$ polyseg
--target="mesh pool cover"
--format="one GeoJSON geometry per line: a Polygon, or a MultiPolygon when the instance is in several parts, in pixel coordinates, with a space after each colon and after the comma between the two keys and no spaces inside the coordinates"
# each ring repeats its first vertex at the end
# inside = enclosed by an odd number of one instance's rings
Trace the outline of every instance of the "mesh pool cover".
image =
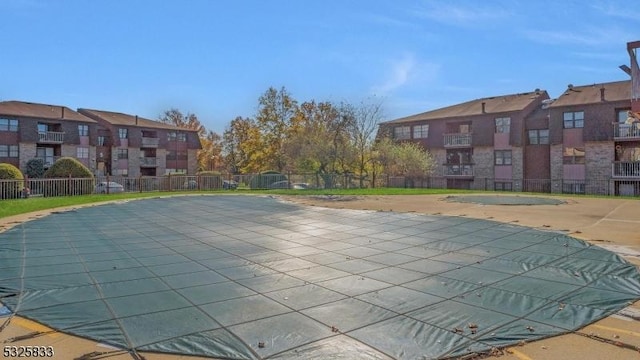
{"type": "Polygon", "coordinates": [[[503,195],[458,195],[454,196],[449,196],[445,199],[451,202],[468,203],[472,203],[484,205],[558,205],[566,203],[565,201],[559,199],[540,197],[514,196],[503,195]]]}
{"type": "Polygon", "coordinates": [[[320,359],[336,357],[370,359],[401,359],[453,357],[572,331],[619,310],[640,297],[640,277],[636,268],[611,252],[561,234],[483,220],[394,213],[303,207],[266,197],[244,196],[194,196],[142,200],[86,208],[55,214],[19,225],[0,235],[0,299],[11,311],[59,330],[130,350],[199,355],[225,359],[320,359]]]}

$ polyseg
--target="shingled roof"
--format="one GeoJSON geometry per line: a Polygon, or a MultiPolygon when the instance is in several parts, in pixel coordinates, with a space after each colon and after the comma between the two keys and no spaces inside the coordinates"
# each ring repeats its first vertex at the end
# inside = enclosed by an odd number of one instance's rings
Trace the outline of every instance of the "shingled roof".
{"type": "Polygon", "coordinates": [[[549,107],[557,107],[598,103],[602,102],[602,93],[601,89],[604,89],[604,101],[630,101],[631,97],[631,80],[626,81],[622,81],[588,85],[584,86],[571,86],[549,107]]]}
{"type": "Polygon", "coordinates": [[[499,96],[482,98],[438,109],[385,122],[385,124],[394,123],[400,123],[450,118],[479,115],[495,113],[502,113],[522,110],[541,96],[546,95],[546,90],[537,90],[532,92],[499,96]],[[484,105],[484,113],[483,110],[483,103],[484,105]]]}
{"type": "Polygon", "coordinates": [[[82,108],[78,109],[80,113],[95,119],[99,119],[117,126],[127,126],[162,129],[188,131],[194,131],[196,130],[187,129],[164,123],[157,121],[144,118],[138,116],[115,112],[82,108]]]}
{"type": "Polygon", "coordinates": [[[4,101],[0,103],[0,115],[19,117],[25,117],[41,119],[61,120],[94,123],[97,122],[65,106],[44,104],[16,101],[4,101]]]}

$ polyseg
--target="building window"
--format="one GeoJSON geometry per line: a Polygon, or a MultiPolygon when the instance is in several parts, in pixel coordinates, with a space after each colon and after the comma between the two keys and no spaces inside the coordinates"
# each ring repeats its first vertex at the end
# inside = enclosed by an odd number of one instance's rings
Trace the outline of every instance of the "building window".
{"type": "Polygon", "coordinates": [[[188,159],[188,155],[186,151],[167,150],[166,156],[166,160],[174,161],[177,160],[186,160],[188,159]]]}
{"type": "Polygon", "coordinates": [[[585,164],[585,148],[581,148],[565,147],[563,153],[563,164],[585,164]]]}
{"type": "Polygon", "coordinates": [[[127,139],[128,137],[128,129],[124,128],[119,128],[118,131],[120,140],[121,139],[127,139]]]}
{"type": "Polygon", "coordinates": [[[165,175],[176,174],[186,174],[187,172],[187,170],[185,169],[181,169],[167,168],[165,171],[165,175]]]}
{"type": "Polygon", "coordinates": [[[423,125],[417,125],[413,127],[413,138],[416,139],[423,138],[427,138],[428,136],[429,126],[430,125],[427,124],[423,125]]]}
{"type": "Polygon", "coordinates": [[[399,126],[394,128],[394,139],[401,140],[410,139],[410,127],[408,126],[399,126]]]}
{"type": "Polygon", "coordinates": [[[117,149],[118,151],[118,159],[128,159],[128,149],[117,149]]]}
{"type": "Polygon", "coordinates": [[[79,136],[89,136],[89,126],[87,125],[78,125],[79,136]]]}
{"type": "Polygon", "coordinates": [[[77,158],[80,159],[85,159],[89,158],[89,149],[85,147],[78,147],[77,150],[77,158]]]}
{"type": "Polygon", "coordinates": [[[176,132],[168,132],[167,135],[167,140],[170,141],[175,141],[176,139],[176,134],[177,136],[176,132]]]}
{"type": "Polygon", "coordinates": [[[502,182],[496,181],[494,184],[494,189],[497,191],[513,191],[512,182],[502,182]]]}
{"type": "Polygon", "coordinates": [[[539,130],[530,130],[528,131],[529,143],[531,145],[540,145],[549,144],[549,130],[547,129],[541,129],[539,130]]]}
{"type": "Polygon", "coordinates": [[[128,169],[116,169],[113,175],[116,176],[128,176],[128,169]]]}
{"type": "Polygon", "coordinates": [[[0,158],[15,158],[19,157],[19,149],[18,145],[0,145],[0,158]]]}
{"type": "Polygon", "coordinates": [[[629,111],[630,113],[630,109],[626,109],[622,110],[618,110],[616,111],[617,117],[617,122],[621,124],[627,122],[627,120],[630,116],[629,111]]]}
{"type": "Polygon", "coordinates": [[[563,113],[564,128],[566,129],[571,128],[583,128],[584,126],[584,113],[583,111],[580,111],[576,112],[567,112],[563,113]]]}
{"type": "Polygon", "coordinates": [[[14,119],[12,119],[0,118],[0,131],[4,131],[17,132],[18,130],[18,120],[14,119]]]}
{"type": "Polygon", "coordinates": [[[182,142],[186,142],[186,133],[178,133],[177,136],[177,141],[182,142]]]}
{"type": "Polygon", "coordinates": [[[98,146],[105,146],[105,140],[106,142],[105,136],[98,136],[98,146]]]}
{"type": "Polygon", "coordinates": [[[495,165],[511,165],[512,163],[512,151],[510,150],[498,150],[496,151],[495,152],[495,165]]]}
{"type": "Polygon", "coordinates": [[[495,133],[509,133],[510,131],[510,118],[508,117],[504,117],[502,118],[496,118],[495,121],[496,129],[495,133]]]}

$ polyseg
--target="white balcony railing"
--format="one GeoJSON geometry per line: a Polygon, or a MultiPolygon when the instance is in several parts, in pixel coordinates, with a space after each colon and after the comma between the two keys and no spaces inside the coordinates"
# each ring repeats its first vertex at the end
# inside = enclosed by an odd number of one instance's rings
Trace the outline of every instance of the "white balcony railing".
{"type": "Polygon", "coordinates": [[[38,142],[43,143],[63,143],[64,139],[64,132],[63,132],[41,131],[43,132],[38,132],[38,142]]]}
{"type": "Polygon", "coordinates": [[[640,162],[613,162],[612,165],[612,177],[619,178],[640,178],[640,162]]]}
{"type": "Polygon", "coordinates": [[[618,123],[613,124],[614,128],[614,138],[617,140],[628,139],[632,140],[636,140],[640,139],[640,123],[624,124],[618,123]]]}
{"type": "Polygon", "coordinates": [[[473,164],[444,164],[445,172],[445,176],[453,176],[470,177],[474,176],[473,169],[473,164]]]}
{"type": "Polygon", "coordinates": [[[470,147],[472,139],[471,133],[450,133],[448,134],[444,134],[444,147],[470,147]]]}
{"type": "Polygon", "coordinates": [[[142,147],[144,147],[157,148],[159,144],[159,138],[142,137],[142,147]]]}
{"type": "Polygon", "coordinates": [[[155,157],[141,157],[140,160],[140,166],[147,167],[153,167],[157,166],[157,158],[155,157]]]}

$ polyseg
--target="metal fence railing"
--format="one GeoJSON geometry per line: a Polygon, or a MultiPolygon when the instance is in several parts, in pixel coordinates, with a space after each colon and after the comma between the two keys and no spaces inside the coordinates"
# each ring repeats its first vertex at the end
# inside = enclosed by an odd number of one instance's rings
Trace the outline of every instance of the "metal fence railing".
{"type": "Polygon", "coordinates": [[[174,191],[253,189],[342,189],[368,187],[458,189],[544,193],[554,193],[623,196],[640,196],[640,178],[632,179],[613,178],[577,180],[553,179],[501,179],[478,177],[468,178],[446,177],[419,177],[380,175],[363,178],[350,174],[288,173],[286,174],[263,174],[187,175],[175,175],[152,177],[143,176],[139,177],[103,176],[92,178],[29,179],[25,180],[0,180],[0,199],[19,198],[29,196],[69,196],[99,193],[174,191]]]}

